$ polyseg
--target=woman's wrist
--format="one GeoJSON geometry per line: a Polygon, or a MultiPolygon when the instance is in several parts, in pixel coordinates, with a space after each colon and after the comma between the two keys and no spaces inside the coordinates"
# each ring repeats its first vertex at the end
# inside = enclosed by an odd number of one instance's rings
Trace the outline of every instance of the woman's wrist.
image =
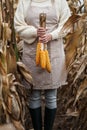
{"type": "Polygon", "coordinates": [[[41,35],[43,36],[39,37],[39,40],[43,43],[47,43],[52,40],[52,36],[49,32],[49,34],[41,35]]]}
{"type": "Polygon", "coordinates": [[[50,34],[48,34],[48,41],[51,41],[52,39],[52,35],[50,34]]]}

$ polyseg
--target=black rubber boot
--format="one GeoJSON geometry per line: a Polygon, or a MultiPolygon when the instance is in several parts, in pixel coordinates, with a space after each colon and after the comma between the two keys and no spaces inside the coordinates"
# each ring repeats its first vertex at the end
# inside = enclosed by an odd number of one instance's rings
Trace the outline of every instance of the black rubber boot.
{"type": "Polygon", "coordinates": [[[41,107],[34,109],[29,108],[31,117],[34,130],[42,130],[42,120],[41,107]]]}
{"type": "Polygon", "coordinates": [[[52,130],[55,117],[56,113],[56,108],[54,109],[45,108],[45,112],[44,123],[44,130],[52,130]]]}

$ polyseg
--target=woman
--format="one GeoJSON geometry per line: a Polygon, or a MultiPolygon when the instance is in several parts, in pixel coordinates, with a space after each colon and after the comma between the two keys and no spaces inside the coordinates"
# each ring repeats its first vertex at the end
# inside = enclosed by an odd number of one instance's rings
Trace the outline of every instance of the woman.
{"type": "Polygon", "coordinates": [[[59,38],[59,33],[62,27],[69,17],[70,15],[70,11],[68,6],[66,0],[20,0],[15,14],[14,21],[15,30],[23,40],[24,42],[23,51],[23,55],[22,59],[25,64],[31,72],[31,74],[34,80],[35,86],[31,95],[29,106],[29,108],[31,116],[34,129],[35,130],[42,130],[42,125],[41,106],[41,90],[44,90],[45,100],[45,109],[44,126],[44,130],[52,130],[53,125],[55,117],[57,106],[56,102],[57,96],[57,89],[66,83],[67,74],[65,66],[65,57],[62,38],[59,38]],[[51,64],[51,69],[52,67],[51,73],[49,73],[45,70],[41,68],[36,66],[35,60],[36,54],[36,49],[38,41],[38,37],[41,43],[47,43],[48,50],[51,64]],[[46,13],[46,29],[42,27],[39,27],[39,17],[40,13],[44,13],[42,12],[46,13]]]}

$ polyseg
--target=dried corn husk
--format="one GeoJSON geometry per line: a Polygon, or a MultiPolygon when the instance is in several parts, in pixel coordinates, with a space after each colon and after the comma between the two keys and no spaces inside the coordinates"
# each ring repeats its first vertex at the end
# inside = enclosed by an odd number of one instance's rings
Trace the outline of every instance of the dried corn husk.
{"type": "Polygon", "coordinates": [[[7,73],[15,73],[17,69],[16,61],[16,57],[13,49],[11,45],[7,46],[7,52],[6,56],[7,62],[7,73]],[[11,66],[11,64],[12,64],[12,65],[11,66]]]}
{"type": "Polygon", "coordinates": [[[7,123],[9,124],[0,125],[0,130],[6,130],[4,129],[9,130],[16,130],[15,126],[11,123],[7,123]]]}
{"type": "Polygon", "coordinates": [[[33,79],[29,71],[25,65],[21,62],[17,62],[17,67],[19,71],[25,80],[30,84],[31,84],[32,87],[34,84],[33,79]]]}
{"type": "Polygon", "coordinates": [[[18,121],[12,120],[12,122],[17,130],[25,130],[20,121],[18,121]]]}
{"type": "Polygon", "coordinates": [[[21,105],[19,104],[21,104],[17,93],[15,88],[14,83],[15,78],[14,75],[10,74],[8,74],[6,78],[4,75],[3,79],[3,83],[2,81],[3,85],[2,83],[3,87],[2,89],[4,101],[6,105],[7,110],[8,112],[11,116],[13,118],[16,120],[19,120],[20,118],[20,109],[21,111],[20,107],[21,105]]]}
{"type": "Polygon", "coordinates": [[[83,92],[87,89],[87,79],[85,79],[80,86],[77,92],[77,94],[73,105],[76,105],[76,103],[79,99],[79,98],[83,92]]]}
{"type": "Polygon", "coordinates": [[[87,0],[84,0],[84,3],[85,11],[87,14],[87,0]]]}

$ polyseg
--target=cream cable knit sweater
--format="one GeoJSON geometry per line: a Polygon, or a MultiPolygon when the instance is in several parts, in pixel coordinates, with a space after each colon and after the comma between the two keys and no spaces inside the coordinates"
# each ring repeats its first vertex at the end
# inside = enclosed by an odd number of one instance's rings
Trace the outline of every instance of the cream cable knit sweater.
{"type": "MultiPolygon", "coordinates": [[[[16,31],[23,40],[30,44],[32,44],[32,42],[34,42],[37,36],[37,30],[34,26],[28,25],[27,24],[25,21],[26,12],[29,5],[31,4],[32,7],[32,5],[41,6],[42,3],[43,6],[47,6],[50,5],[51,1],[52,0],[19,0],[19,3],[17,9],[15,13],[14,22],[14,26],[16,31]]],[[[70,10],[66,1],[67,0],[53,0],[55,1],[54,3],[56,11],[58,18],[59,23],[58,24],[58,28],[52,32],[51,31],[52,39],[52,40],[57,39],[58,39],[58,35],[62,27],[69,17],[70,15],[70,10]]]]}

